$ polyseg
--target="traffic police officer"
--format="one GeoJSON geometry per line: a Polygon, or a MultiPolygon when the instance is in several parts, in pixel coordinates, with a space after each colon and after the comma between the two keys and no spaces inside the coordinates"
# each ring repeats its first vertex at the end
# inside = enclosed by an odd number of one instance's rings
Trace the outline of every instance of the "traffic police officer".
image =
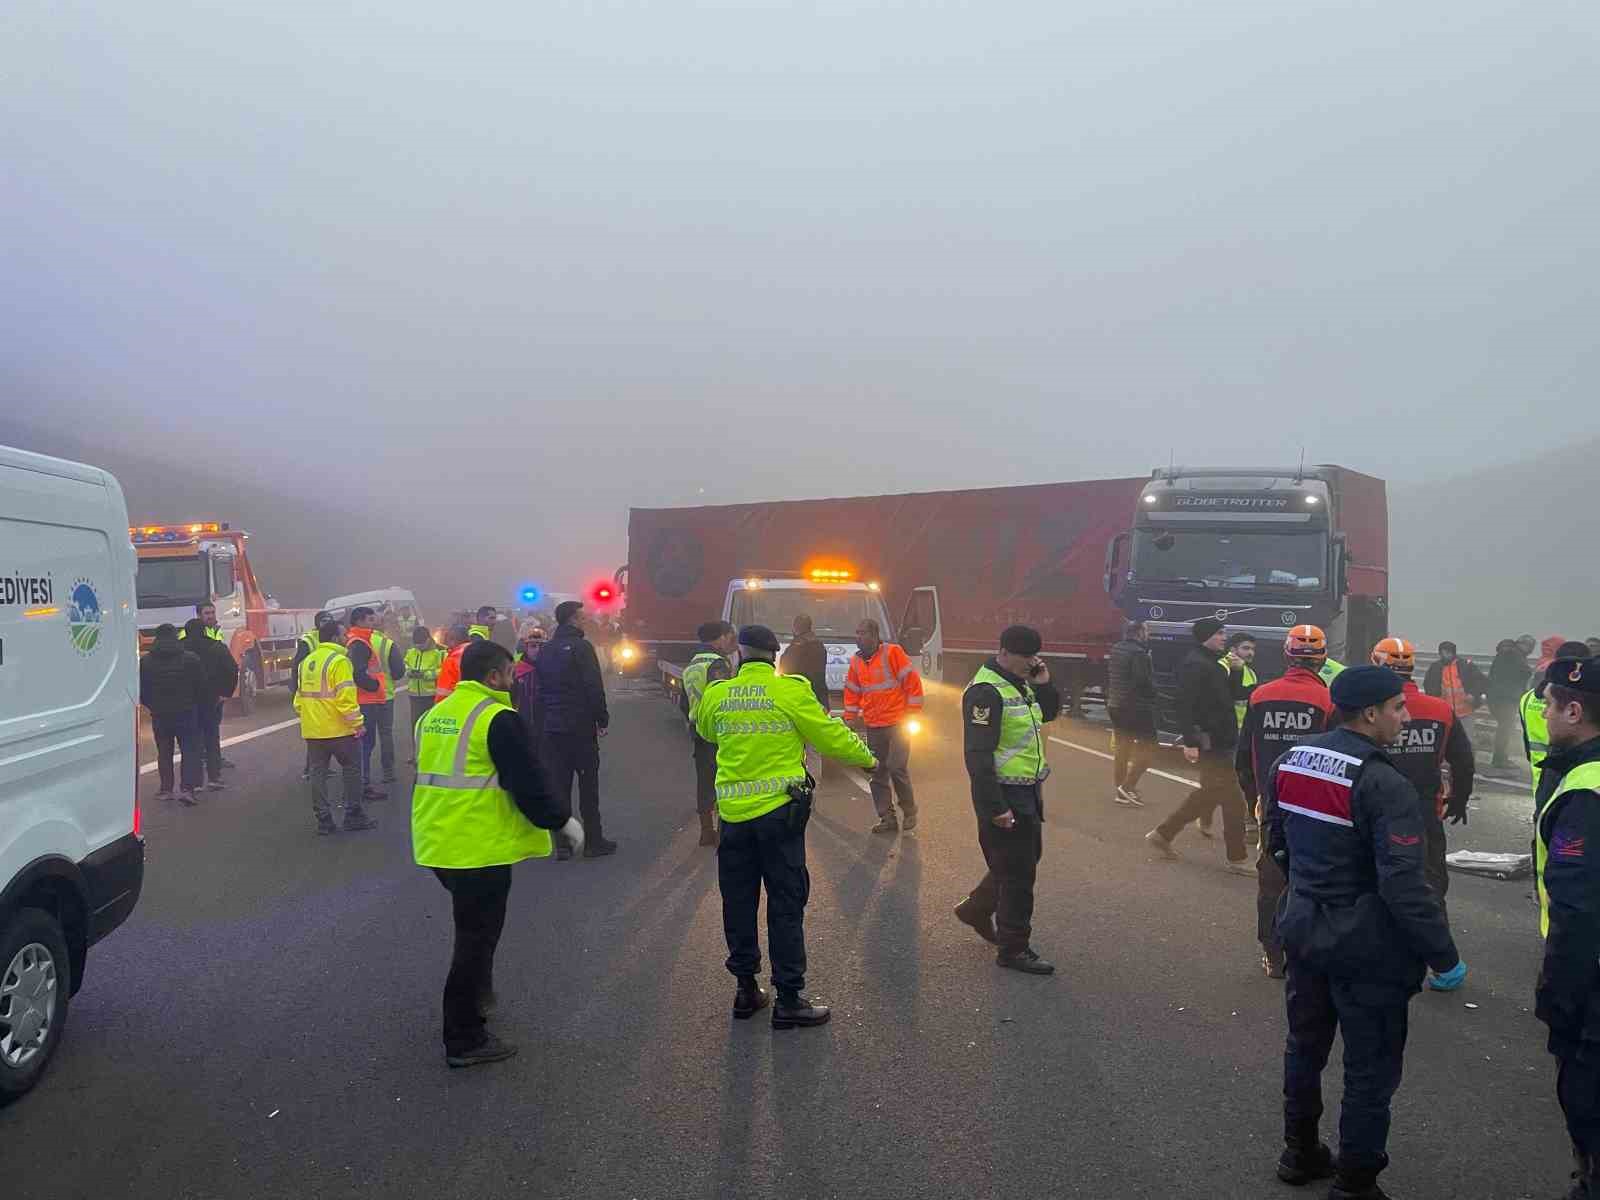
{"type": "Polygon", "coordinates": [[[418,772],[412,801],[412,838],[415,863],[431,868],[453,899],[454,949],[443,995],[443,1039],[447,1065],[461,1068],[510,1058],[518,1049],[485,1032],[486,1011],[494,1006],[493,959],[504,924],[513,863],[552,854],[551,831],[559,829],[576,846],[583,845],[583,827],[571,816],[568,798],[552,794],[508,694],[513,674],[512,655],[497,643],[478,641],[463,652],[460,682],[448,697],[428,710],[417,727],[418,772]]]}
{"type": "Polygon", "coordinates": [[[1600,1197],[1600,1056],[1594,1052],[1600,1033],[1594,1002],[1600,991],[1600,782],[1600,662],[1574,657],[1554,660],[1547,669],[1541,689],[1550,750],[1542,765],[1538,795],[1539,894],[1546,953],[1536,989],[1536,1014],[1549,1027],[1548,1048],[1558,1062],[1557,1095],[1566,1120],[1576,1165],[1569,1200],[1600,1197]]]}
{"type": "Polygon", "coordinates": [[[768,995],[756,984],[761,962],[757,915],[762,885],[766,887],[768,940],[777,999],[772,1015],[773,1029],[820,1025],[830,1018],[829,1008],[809,1003],[802,994],[806,964],[803,919],[809,888],[803,831],[810,812],[810,779],[803,764],[807,745],[850,766],[873,768],[877,763],[865,743],[819,704],[805,677],[776,675],[775,661],[780,645],[771,629],[753,624],[738,631],[739,667],[733,678],[709,683],[698,706],[697,735],[717,746],[716,800],[721,823],[718,870],[728,951],[727,968],[738,980],[732,1016],[746,1020],[768,1004],[768,995]]]}
{"type": "MultiPolygon", "coordinates": [[[[1548,731],[1546,727],[1542,689],[1548,674],[1548,666],[1530,690],[1523,695],[1519,703],[1519,714],[1524,741],[1525,755],[1529,760],[1533,785],[1536,796],[1539,788],[1542,761],[1549,751],[1548,731]]],[[[1590,656],[1587,644],[1569,640],[1558,645],[1551,662],[1562,659],[1582,659],[1590,656]]]]}
{"type": "Polygon", "coordinates": [[[696,804],[700,827],[699,845],[713,847],[719,843],[715,821],[716,746],[700,737],[694,729],[698,706],[709,683],[732,677],[729,656],[737,652],[737,632],[731,624],[721,620],[702,623],[697,632],[702,646],[682,672],[697,783],[696,804]]]}
{"type": "Polygon", "coordinates": [[[1049,774],[1043,726],[1058,717],[1062,703],[1045,664],[1037,657],[1043,643],[1037,630],[1015,625],[1002,632],[999,653],[984,663],[963,695],[964,754],[978,826],[978,838],[988,869],[982,880],[955,909],[956,917],[998,948],[997,965],[1035,975],[1051,975],[1055,968],[1030,947],[1034,884],[1042,849],[1042,783],[1049,774]]]}
{"type": "MultiPolygon", "coordinates": [[[[1272,764],[1288,749],[1325,731],[1334,706],[1320,674],[1326,659],[1326,636],[1319,626],[1301,624],[1285,638],[1283,653],[1288,666],[1284,676],[1254,688],[1242,725],[1234,762],[1248,811],[1264,821],[1259,789],[1272,764]]],[[[1268,853],[1264,838],[1256,862],[1258,885],[1257,924],[1264,976],[1274,979],[1284,978],[1284,954],[1276,932],[1276,913],[1287,883],[1277,863],[1268,853]]]]}
{"type": "Polygon", "coordinates": [[[1337,1031],[1344,1040],[1345,1083],[1336,1178],[1328,1200],[1387,1200],[1376,1179],[1386,1165],[1391,1100],[1400,1082],[1410,997],[1420,989],[1426,966],[1438,973],[1441,991],[1458,987],[1466,974],[1437,899],[1423,877],[1424,825],[1417,793],[1392,764],[1384,749],[1398,738],[1407,717],[1401,678],[1382,666],[1355,666],[1336,675],[1330,691],[1342,726],[1293,748],[1270,768],[1266,784],[1269,849],[1286,873],[1288,890],[1278,915],[1278,934],[1286,951],[1285,1148],[1276,1168],[1280,1179],[1297,1185],[1335,1173],[1330,1153],[1317,1134],[1322,1111],[1321,1078],[1337,1031]]]}

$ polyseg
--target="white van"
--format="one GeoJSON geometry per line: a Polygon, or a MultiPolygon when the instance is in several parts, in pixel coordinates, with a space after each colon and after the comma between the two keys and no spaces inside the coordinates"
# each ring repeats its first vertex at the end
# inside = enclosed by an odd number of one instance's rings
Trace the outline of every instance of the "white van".
{"type": "Polygon", "coordinates": [[[425,623],[419,606],[412,592],[404,588],[392,587],[330,598],[323,606],[336,620],[347,621],[349,612],[356,607],[368,607],[374,609],[380,619],[390,614],[397,616],[403,633],[408,636],[416,625],[425,623]]]}
{"type": "Polygon", "coordinates": [[[0,446],[0,1106],[24,1094],[40,1078],[62,1037],[70,997],[82,987],[87,949],[129,917],[141,893],[145,859],[137,797],[137,662],[134,582],[136,570],[123,493],[115,478],[102,470],[0,446]]]}

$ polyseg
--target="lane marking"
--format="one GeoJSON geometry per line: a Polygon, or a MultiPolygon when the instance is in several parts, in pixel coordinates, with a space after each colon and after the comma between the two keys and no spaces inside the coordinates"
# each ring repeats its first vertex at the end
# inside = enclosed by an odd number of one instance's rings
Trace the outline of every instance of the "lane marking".
{"type": "MultiPolygon", "coordinates": [[[[297,717],[292,719],[222,740],[219,745],[223,748],[250,741],[293,726],[298,727],[301,723],[297,717]]],[[[157,772],[159,765],[158,761],[139,766],[139,774],[143,775],[157,772]]],[[[177,763],[182,761],[181,752],[175,752],[173,762],[177,763]]]]}
{"type": "MultiPolygon", "coordinates": [[[[1051,735],[1049,741],[1109,761],[1114,761],[1114,755],[1103,751],[1059,738],[1051,735]]],[[[1201,787],[1199,782],[1153,768],[1147,768],[1146,773],[1193,788],[1201,787]]]]}

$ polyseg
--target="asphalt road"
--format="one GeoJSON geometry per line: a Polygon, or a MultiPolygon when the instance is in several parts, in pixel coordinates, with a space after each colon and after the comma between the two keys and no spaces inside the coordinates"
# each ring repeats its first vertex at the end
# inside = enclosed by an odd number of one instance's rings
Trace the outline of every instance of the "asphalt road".
{"type": "MultiPolygon", "coordinates": [[[[713,854],[695,846],[691,764],[681,720],[656,694],[618,694],[603,766],[604,811],[622,852],[609,860],[520,865],[497,969],[498,1031],[524,1048],[517,1060],[462,1072],[444,1068],[436,1027],[450,931],[445,892],[410,860],[405,793],[376,808],[376,832],[314,838],[297,734],[287,728],[232,745],[231,787],[190,810],[154,802],[155,776],[143,775],[149,860],[143,901],[125,927],[94,950],[55,1065],[34,1095],[0,1113],[0,1195],[23,1197],[700,1197],[1264,1197],[1304,1195],[1275,1182],[1283,1025],[1281,987],[1258,973],[1251,881],[1222,873],[1220,847],[1184,834],[1184,863],[1155,861],[1140,837],[1184,792],[1168,779],[1147,780],[1145,813],[1110,805],[1101,728],[1062,723],[1054,751],[1035,943],[1060,969],[1044,980],[997,970],[989,950],[949,914],[982,869],[946,695],[913,762],[925,816],[915,836],[871,837],[871,804],[845,771],[828,776],[809,837],[813,892],[807,923],[811,992],[837,1010],[829,1028],[775,1033],[764,1020],[731,1022],[713,854]]],[[[1540,1027],[1529,1013],[1539,950],[1527,884],[1456,877],[1449,897],[1458,940],[1473,972],[1461,993],[1417,997],[1385,1184],[1398,1197],[1550,1197],[1564,1187],[1566,1147],[1540,1027]]],[[[1480,799],[1458,844],[1509,850],[1526,837],[1525,788],[1480,799]]],[[[285,699],[271,696],[251,721],[228,721],[227,737],[271,726],[290,716],[285,699]]],[[[1337,1111],[1337,1055],[1328,1100],[1337,1111]]]]}

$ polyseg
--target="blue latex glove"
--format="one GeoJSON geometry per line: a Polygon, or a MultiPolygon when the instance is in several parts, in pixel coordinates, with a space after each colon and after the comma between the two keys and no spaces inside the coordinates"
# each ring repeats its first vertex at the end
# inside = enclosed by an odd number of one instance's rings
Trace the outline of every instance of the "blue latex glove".
{"type": "Polygon", "coordinates": [[[1457,965],[1449,971],[1439,974],[1432,974],[1427,981],[1427,985],[1431,990],[1448,992],[1459,989],[1467,976],[1467,967],[1464,961],[1458,961],[1457,965]]]}

